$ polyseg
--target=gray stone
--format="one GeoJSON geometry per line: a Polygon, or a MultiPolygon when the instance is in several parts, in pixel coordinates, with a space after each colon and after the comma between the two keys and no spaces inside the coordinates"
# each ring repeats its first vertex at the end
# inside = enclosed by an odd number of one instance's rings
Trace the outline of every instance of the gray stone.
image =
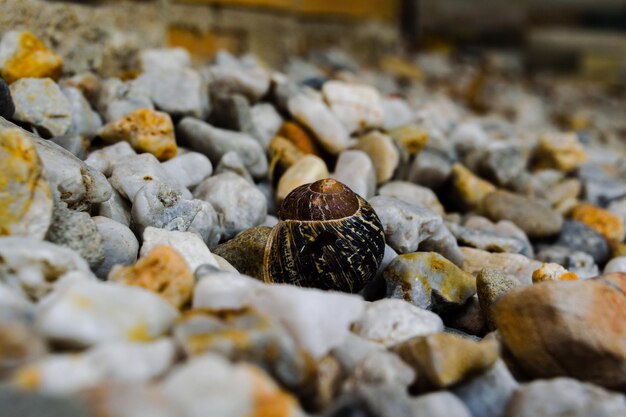
{"type": "Polygon", "coordinates": [[[185,48],[177,47],[175,48],[156,48],[144,49],[140,52],[139,59],[141,68],[144,72],[157,70],[160,71],[164,71],[175,70],[190,67],[191,65],[191,55],[185,48]]]}
{"type": "Polygon", "coordinates": [[[72,122],[72,108],[70,103],[56,83],[52,79],[22,78],[9,85],[15,106],[15,112],[12,119],[32,125],[43,137],[61,136],[67,132],[72,122]]]}
{"type": "Polygon", "coordinates": [[[25,391],[8,386],[2,386],[0,389],[0,417],[13,417],[17,416],[24,417],[93,417],[92,412],[88,407],[85,402],[77,398],[63,397],[25,391]]]}
{"type": "Polygon", "coordinates": [[[276,215],[278,207],[274,188],[269,181],[262,181],[255,185],[259,191],[263,194],[266,200],[267,204],[267,209],[268,215],[276,215]]]}
{"type": "Polygon", "coordinates": [[[372,197],[376,190],[376,172],[371,160],[367,154],[360,150],[347,150],[340,153],[335,166],[335,171],[332,175],[332,177],[346,185],[353,191],[365,199],[372,197]]]}
{"type": "Polygon", "coordinates": [[[4,80],[0,78],[0,117],[3,117],[10,120],[13,116],[15,111],[15,106],[12,99],[11,94],[10,88],[4,80]]]}
{"type": "Polygon", "coordinates": [[[233,151],[229,151],[223,155],[218,164],[215,171],[216,175],[227,172],[230,172],[240,176],[248,181],[249,183],[254,184],[254,180],[253,179],[248,172],[245,167],[237,153],[233,151]]]}
{"type": "Polygon", "coordinates": [[[210,81],[210,90],[226,93],[240,93],[249,98],[252,102],[256,102],[268,92],[270,85],[270,76],[267,71],[255,64],[252,65],[242,62],[223,50],[216,53],[215,64],[208,68],[208,72],[207,77],[210,81]]]}
{"type": "Polygon", "coordinates": [[[594,385],[580,382],[574,379],[566,378],[556,378],[551,380],[539,380],[523,386],[516,392],[511,400],[507,410],[506,417],[558,417],[562,416],[575,417],[620,417],[626,415],[626,401],[624,395],[611,392],[594,385]]]}
{"type": "Polygon", "coordinates": [[[88,213],[71,210],[63,203],[58,203],[53,210],[53,215],[51,225],[46,234],[46,240],[61,246],[67,247],[75,251],[86,260],[92,269],[95,269],[104,261],[105,253],[102,236],[100,234],[96,225],[88,213]]]}
{"type": "Polygon", "coordinates": [[[604,274],[610,273],[613,272],[622,272],[626,273],[626,256],[621,256],[612,259],[607,263],[604,269],[604,274]]]}
{"type": "Polygon", "coordinates": [[[598,165],[593,163],[588,163],[581,166],[578,170],[578,174],[583,186],[583,194],[586,200],[593,204],[597,205],[601,207],[605,207],[612,202],[626,196],[626,183],[623,179],[612,177],[598,165]]]}
{"type": "Polygon", "coordinates": [[[463,383],[453,388],[452,392],[463,401],[473,416],[490,417],[504,417],[507,405],[512,396],[519,385],[512,376],[503,361],[498,360],[490,369],[466,382],[463,383]]]}
{"type": "Polygon", "coordinates": [[[189,188],[194,187],[213,173],[213,167],[210,160],[203,154],[195,152],[187,152],[161,163],[161,165],[169,176],[175,179],[184,186],[189,188]]]}
{"type": "Polygon", "coordinates": [[[600,234],[583,223],[573,220],[566,220],[563,225],[556,244],[568,248],[573,251],[580,251],[585,252],[592,256],[596,263],[601,264],[605,262],[610,255],[610,251],[609,246],[605,238],[600,234]]]}
{"type": "Polygon", "coordinates": [[[132,82],[124,82],[116,78],[112,78],[104,81],[97,101],[97,110],[106,123],[119,120],[127,114],[138,109],[143,108],[155,109],[149,96],[144,90],[139,88],[132,82]]]}
{"type": "Polygon", "coordinates": [[[78,88],[69,86],[61,86],[61,90],[68,100],[71,106],[72,122],[70,127],[67,133],[72,133],[89,138],[93,137],[98,133],[102,126],[102,121],[98,113],[93,110],[81,91],[78,88]]]}
{"type": "Polygon", "coordinates": [[[246,97],[240,94],[234,94],[232,95],[220,93],[216,93],[211,96],[211,103],[212,111],[210,117],[210,122],[217,127],[241,132],[245,133],[258,140],[265,149],[268,143],[262,141],[260,132],[258,132],[254,123],[253,123],[250,103],[246,97]]]}
{"type": "Polygon", "coordinates": [[[410,403],[414,416],[425,417],[473,417],[469,410],[460,399],[448,391],[441,391],[433,393],[419,396],[411,399],[410,403]]]}
{"type": "Polygon", "coordinates": [[[378,193],[380,195],[394,197],[410,204],[425,207],[435,212],[441,216],[445,214],[444,209],[434,192],[430,189],[422,186],[405,181],[391,181],[379,188],[378,193]]]}
{"type": "Polygon", "coordinates": [[[479,272],[476,281],[477,293],[481,311],[487,322],[490,329],[495,329],[495,321],[492,313],[492,309],[499,299],[511,290],[520,286],[519,281],[515,278],[508,275],[504,272],[496,269],[486,269],[479,272]]]}
{"type": "Polygon", "coordinates": [[[562,266],[569,271],[577,274],[582,279],[587,279],[599,275],[599,269],[591,255],[585,252],[577,251],[572,251],[571,249],[561,246],[538,247],[539,251],[536,256],[536,259],[542,262],[551,263],[556,263],[562,266]]]}
{"type": "Polygon", "coordinates": [[[217,164],[223,155],[229,151],[235,151],[239,156],[241,160],[252,176],[257,179],[266,176],[268,171],[268,165],[264,150],[261,146],[258,141],[246,134],[216,128],[208,124],[194,118],[186,117],[181,121],[177,127],[177,131],[178,137],[192,149],[202,153],[208,156],[213,164],[217,164]]]}
{"type": "Polygon", "coordinates": [[[384,97],[381,101],[383,113],[383,128],[388,131],[397,128],[413,123],[416,118],[415,114],[405,99],[397,97],[384,97]]]}
{"type": "Polygon", "coordinates": [[[477,164],[479,173],[499,185],[506,186],[516,179],[526,168],[528,158],[522,151],[521,147],[515,143],[501,141],[490,144],[483,152],[479,152],[479,160],[477,164]]]}
{"type": "Polygon", "coordinates": [[[137,239],[131,230],[125,225],[106,217],[96,216],[93,219],[103,240],[104,252],[104,261],[93,271],[99,279],[105,280],[113,266],[118,265],[131,265],[136,261],[139,249],[139,244],[137,239]]]}
{"type": "Polygon", "coordinates": [[[264,278],[264,258],[266,246],[268,240],[271,232],[271,228],[266,226],[257,226],[245,230],[229,240],[213,248],[213,253],[222,257],[226,260],[241,273],[258,279],[262,281],[264,278]]]}
{"type": "Polygon", "coordinates": [[[79,159],[84,160],[87,156],[87,149],[88,143],[79,135],[75,133],[69,133],[62,136],[53,137],[50,140],[71,153],[79,159]]]}
{"type": "Polygon", "coordinates": [[[615,200],[608,205],[607,210],[616,216],[620,217],[625,224],[626,224],[626,198],[621,198],[623,199],[615,200]]]}
{"type": "Polygon", "coordinates": [[[208,112],[209,106],[208,102],[207,87],[199,73],[190,68],[171,68],[166,71],[152,70],[145,72],[136,79],[132,81],[133,87],[146,93],[158,109],[168,113],[175,117],[186,116],[192,116],[200,118],[204,118],[208,112]]]}
{"type": "Polygon", "coordinates": [[[381,221],[384,227],[387,244],[399,253],[405,253],[414,252],[418,250],[438,252],[456,264],[461,265],[463,261],[463,256],[458,247],[456,240],[445,225],[441,216],[427,208],[409,204],[394,197],[376,196],[369,200],[381,221]]]}
{"type": "Polygon", "coordinates": [[[260,136],[259,138],[263,147],[266,148],[271,140],[279,130],[283,123],[283,118],[274,107],[271,103],[259,103],[251,107],[251,112],[252,122],[260,136]]]}
{"type": "Polygon", "coordinates": [[[407,178],[408,181],[433,189],[439,187],[449,178],[452,171],[452,163],[446,154],[435,149],[427,148],[418,153],[412,163],[407,178]]]}
{"type": "Polygon", "coordinates": [[[404,390],[398,390],[397,387],[381,385],[373,386],[362,384],[355,387],[341,397],[337,401],[324,415],[324,417],[364,416],[371,417],[414,417],[408,395],[404,390]]]}
{"type": "Polygon", "coordinates": [[[115,144],[107,146],[101,149],[96,150],[90,153],[85,162],[89,166],[99,171],[107,177],[111,176],[114,163],[124,157],[138,155],[127,141],[122,141],[115,144]]]}
{"type": "Polygon", "coordinates": [[[517,226],[513,222],[506,220],[502,220],[495,223],[484,217],[475,215],[465,219],[463,223],[463,226],[470,229],[497,235],[505,238],[514,239],[521,243],[524,248],[518,252],[526,256],[530,257],[534,256],[534,250],[526,234],[517,226]]]}
{"type": "Polygon", "coordinates": [[[254,226],[260,225],[264,221],[267,214],[267,208],[266,199],[260,191],[243,178],[233,173],[225,173],[205,179],[194,191],[194,197],[209,202],[215,209],[222,220],[223,230],[222,239],[228,240],[240,232],[254,226]]]}
{"type": "Polygon", "coordinates": [[[98,204],[96,210],[97,214],[100,216],[106,217],[115,221],[125,226],[129,227],[131,222],[131,204],[114,189],[111,196],[107,201],[98,204]]]}
{"type": "Polygon", "coordinates": [[[526,242],[516,238],[499,234],[494,232],[472,229],[451,223],[447,223],[448,228],[457,240],[460,245],[480,249],[491,252],[521,253],[528,256],[528,247],[526,242]]]}

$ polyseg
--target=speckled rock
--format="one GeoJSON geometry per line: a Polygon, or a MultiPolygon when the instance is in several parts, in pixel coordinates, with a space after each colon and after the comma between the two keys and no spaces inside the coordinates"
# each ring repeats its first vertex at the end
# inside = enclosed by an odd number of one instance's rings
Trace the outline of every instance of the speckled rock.
{"type": "Polygon", "coordinates": [[[514,290],[501,298],[493,311],[498,329],[504,344],[521,367],[530,375],[537,377],[569,376],[608,387],[624,386],[626,373],[626,345],[622,342],[626,336],[626,298],[622,290],[626,287],[626,274],[614,273],[583,281],[560,282],[548,282],[514,290]]]}
{"type": "Polygon", "coordinates": [[[177,251],[186,261],[191,271],[195,271],[201,265],[208,264],[218,268],[218,262],[213,256],[207,246],[197,234],[189,232],[173,231],[151,227],[147,227],[143,233],[142,240],[143,241],[140,252],[140,256],[146,256],[154,247],[163,245],[169,246],[177,251]]]}
{"type": "Polygon", "coordinates": [[[101,216],[96,216],[92,218],[98,229],[99,234],[102,236],[104,249],[104,261],[94,271],[97,277],[104,280],[115,265],[130,265],[136,261],[139,248],[139,244],[134,234],[127,226],[109,218],[101,216]]]}
{"type": "Polygon", "coordinates": [[[61,57],[51,50],[46,47],[36,36],[29,32],[9,31],[4,34],[0,43],[0,76],[9,83],[12,83],[19,79],[32,77],[35,78],[50,78],[57,79],[61,74],[63,66],[63,61],[61,57]]]}
{"type": "Polygon", "coordinates": [[[487,181],[482,179],[460,164],[456,163],[452,167],[451,171],[453,192],[458,201],[455,202],[462,207],[461,208],[478,211],[483,207],[483,200],[490,194],[496,190],[495,186],[487,181]]]}
{"type": "Polygon", "coordinates": [[[422,308],[440,312],[460,307],[470,297],[476,293],[476,284],[474,278],[440,255],[433,252],[416,252],[399,255],[386,268],[383,275],[387,283],[387,296],[404,300],[422,308]]]}
{"type": "Polygon", "coordinates": [[[496,191],[486,196],[483,201],[483,208],[487,216],[494,221],[507,220],[511,221],[521,228],[530,238],[544,238],[552,236],[559,232],[563,223],[563,219],[561,215],[542,203],[519,195],[504,191],[496,191]]]}
{"type": "Polygon", "coordinates": [[[377,183],[381,184],[391,179],[400,162],[400,156],[399,152],[390,136],[375,131],[360,138],[353,148],[367,153],[370,158],[376,172],[377,183]]]}
{"type": "Polygon", "coordinates": [[[107,177],[111,176],[114,163],[127,156],[133,156],[137,155],[128,142],[120,142],[91,152],[85,161],[86,164],[99,171],[107,177]]]}
{"type": "MultiPolygon", "coordinates": [[[[516,225],[512,222],[507,220],[503,220],[496,222],[492,222],[487,218],[480,216],[471,216],[463,221],[463,226],[472,230],[494,234],[507,239],[513,239],[522,244],[522,248],[519,252],[527,256],[531,257],[535,254],[533,248],[526,234],[516,225]]],[[[516,247],[518,244],[514,244],[516,247]]]]}
{"type": "Polygon", "coordinates": [[[532,272],[541,266],[541,262],[530,259],[523,255],[506,253],[492,253],[478,249],[466,247],[460,247],[464,257],[464,261],[462,267],[463,270],[475,276],[484,268],[497,269],[505,273],[514,277],[523,285],[530,285],[532,282],[532,272]]]}
{"type": "Polygon", "coordinates": [[[585,151],[578,139],[576,133],[551,133],[542,135],[535,151],[536,164],[542,168],[555,168],[567,172],[576,168],[585,162],[587,158],[585,151]]]}
{"type": "Polygon", "coordinates": [[[0,172],[0,223],[0,235],[4,236],[8,235],[29,236],[40,239],[44,237],[51,222],[53,203],[50,188],[44,176],[42,163],[37,154],[34,144],[30,138],[22,129],[6,127],[0,122],[0,164],[3,168],[0,172]]]}
{"type": "Polygon", "coordinates": [[[0,117],[8,119],[12,118],[15,111],[15,106],[12,98],[10,89],[6,82],[0,77],[0,117]]]}
{"type": "Polygon", "coordinates": [[[169,115],[163,112],[159,112],[145,108],[140,108],[129,113],[120,119],[108,123],[102,130],[99,135],[103,140],[109,143],[113,143],[121,141],[126,141],[139,153],[149,152],[162,161],[170,159],[176,155],[177,149],[174,133],[174,129],[172,121],[169,115]]]}
{"type": "Polygon", "coordinates": [[[261,192],[243,178],[233,173],[225,173],[205,179],[194,191],[194,197],[209,202],[221,217],[223,229],[222,239],[226,240],[231,238],[240,232],[254,226],[260,225],[265,219],[267,212],[267,204],[265,198],[261,192]]]}
{"type": "Polygon", "coordinates": [[[490,329],[495,329],[495,323],[492,311],[493,308],[500,298],[512,290],[520,286],[520,284],[518,280],[497,269],[486,268],[480,271],[476,279],[477,294],[483,316],[484,316],[490,329]]]}
{"type": "Polygon", "coordinates": [[[574,251],[582,251],[591,255],[596,263],[604,263],[608,258],[610,254],[608,244],[604,237],[593,229],[578,221],[572,220],[566,220],[564,224],[556,244],[566,247],[574,251]]]}
{"type": "Polygon", "coordinates": [[[447,224],[448,228],[457,240],[460,245],[479,249],[491,252],[521,253],[526,255],[530,245],[528,245],[523,240],[508,236],[504,236],[496,232],[479,230],[464,227],[454,223],[448,222],[447,224]]]}
{"type": "Polygon", "coordinates": [[[89,103],[82,93],[78,88],[66,85],[61,85],[61,90],[70,103],[72,115],[72,123],[67,133],[71,133],[90,138],[94,137],[98,132],[102,126],[102,121],[100,115],[92,109],[89,103]]]}
{"type": "Polygon", "coordinates": [[[323,179],[328,178],[329,174],[326,164],[322,159],[314,155],[306,155],[299,159],[290,167],[286,171],[280,178],[277,186],[276,193],[277,200],[280,202],[292,191],[299,186],[317,181],[323,179]]]}
{"type": "Polygon", "coordinates": [[[35,78],[23,78],[13,83],[10,87],[15,107],[14,119],[31,125],[44,137],[59,136],[65,134],[71,126],[72,120],[72,109],[69,101],[55,82],[48,78],[41,79],[35,78]]]}
{"type": "Polygon", "coordinates": [[[626,228],[622,219],[612,214],[608,211],[587,203],[582,203],[573,208],[571,215],[572,219],[576,220],[583,223],[603,236],[609,243],[613,245],[623,241],[626,233],[626,228]]]}
{"type": "Polygon", "coordinates": [[[340,153],[335,166],[335,170],[332,177],[346,185],[353,191],[365,199],[372,197],[376,190],[376,173],[371,160],[365,152],[357,150],[347,150],[340,153]]]}
{"type": "Polygon", "coordinates": [[[398,354],[402,360],[411,365],[419,376],[417,383],[421,389],[443,389],[467,380],[469,378],[490,368],[498,358],[498,349],[497,342],[492,339],[486,339],[479,343],[456,335],[445,333],[437,333],[429,335],[416,337],[394,346],[392,350],[398,354]]]}
{"type": "Polygon", "coordinates": [[[147,92],[139,88],[131,82],[124,82],[116,78],[110,78],[103,82],[100,89],[97,100],[97,110],[103,118],[105,123],[118,120],[127,114],[138,109],[143,108],[154,109],[154,106],[147,92]]]}
{"type": "Polygon", "coordinates": [[[37,329],[51,340],[79,346],[88,346],[110,341],[133,341],[138,342],[151,340],[167,332],[178,315],[176,309],[159,296],[141,288],[117,284],[82,280],[68,283],[45,299],[37,314],[36,323],[37,329]]]}
{"type": "Polygon", "coordinates": [[[445,212],[443,207],[434,192],[430,189],[419,185],[404,181],[391,181],[379,188],[378,193],[381,195],[394,197],[413,205],[421,205],[437,213],[438,215],[443,216],[445,212]]]}
{"type": "Polygon", "coordinates": [[[241,273],[247,275],[263,280],[264,268],[263,262],[266,244],[272,229],[266,226],[256,226],[242,232],[233,238],[217,246],[213,249],[213,253],[223,257],[241,273]]]}
{"type": "Polygon", "coordinates": [[[396,299],[384,299],[367,304],[365,312],[353,325],[353,332],[366,339],[380,343],[387,347],[392,346],[412,338],[442,331],[443,323],[440,317],[429,311],[422,309],[402,300],[396,299]]]}
{"type": "Polygon", "coordinates": [[[376,89],[366,85],[351,84],[340,81],[331,80],[325,83],[322,88],[323,95],[331,110],[340,121],[350,134],[360,130],[379,127],[383,124],[383,110],[380,95],[376,89]]]}
{"type": "Polygon", "coordinates": [[[211,161],[203,154],[195,152],[187,152],[162,163],[161,165],[167,174],[185,187],[194,187],[207,178],[213,173],[213,167],[211,161]]]}

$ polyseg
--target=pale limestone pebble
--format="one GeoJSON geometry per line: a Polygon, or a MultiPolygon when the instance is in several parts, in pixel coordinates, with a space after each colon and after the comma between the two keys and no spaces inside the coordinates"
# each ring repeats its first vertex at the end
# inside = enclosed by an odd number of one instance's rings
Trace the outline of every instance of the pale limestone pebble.
{"type": "Polygon", "coordinates": [[[249,183],[254,184],[254,180],[246,169],[240,158],[237,153],[233,151],[229,151],[223,155],[216,167],[215,171],[215,175],[227,172],[231,172],[240,176],[248,181],[249,183]]]}
{"type": "Polygon", "coordinates": [[[214,208],[220,217],[220,222],[223,227],[222,239],[226,240],[232,238],[238,233],[251,227],[259,225],[263,222],[267,213],[267,206],[266,199],[260,191],[243,178],[235,174],[228,172],[205,179],[194,191],[194,197],[210,203],[214,208]]]}
{"type": "Polygon", "coordinates": [[[85,161],[86,164],[99,171],[107,177],[111,176],[114,163],[127,156],[133,156],[137,155],[128,142],[122,141],[91,152],[85,161]]]}
{"type": "Polygon", "coordinates": [[[322,90],[323,95],[331,110],[350,133],[366,129],[381,127],[383,123],[383,109],[379,92],[373,87],[366,85],[353,84],[340,81],[331,80],[324,83],[322,90]]]}
{"type": "Polygon", "coordinates": [[[70,249],[47,242],[31,238],[15,237],[2,237],[0,241],[0,276],[3,282],[31,299],[39,300],[54,289],[57,283],[70,274],[85,280],[91,280],[95,279],[86,261],[76,252],[70,249]]]}
{"type": "Polygon", "coordinates": [[[466,121],[456,126],[450,135],[450,141],[456,149],[460,156],[462,157],[472,151],[478,149],[487,147],[491,141],[491,139],[485,131],[481,124],[476,121],[466,121]]]}
{"type": "Polygon", "coordinates": [[[213,254],[213,256],[217,262],[220,270],[236,274],[240,274],[239,273],[236,268],[225,259],[219,255],[213,254]]]}
{"type": "Polygon", "coordinates": [[[104,260],[94,271],[95,275],[102,280],[106,279],[111,269],[116,265],[130,265],[136,261],[139,248],[139,244],[134,234],[127,226],[109,218],[101,216],[95,216],[93,219],[103,240],[104,250],[105,255],[104,260]]]}
{"type": "Polygon", "coordinates": [[[293,165],[286,170],[279,180],[276,191],[276,198],[281,203],[289,193],[299,186],[317,181],[328,177],[329,173],[325,162],[320,157],[309,154],[296,161],[293,165]]]}
{"type": "Polygon", "coordinates": [[[96,209],[97,215],[109,218],[125,226],[130,227],[131,221],[131,205],[120,193],[113,189],[111,197],[106,201],[98,204],[96,209]]]}
{"type": "Polygon", "coordinates": [[[571,272],[575,273],[581,279],[587,279],[599,275],[599,269],[592,256],[585,252],[579,251],[575,251],[563,246],[555,245],[546,247],[538,246],[539,252],[536,254],[535,259],[542,262],[555,263],[559,264],[571,272]]]}
{"type": "Polygon", "coordinates": [[[153,227],[147,227],[144,231],[142,238],[142,245],[140,251],[140,256],[145,256],[155,247],[161,245],[169,246],[179,252],[183,257],[187,263],[191,271],[195,271],[201,265],[208,264],[215,267],[219,267],[217,260],[206,245],[198,235],[190,232],[170,231],[153,227]]]}
{"type": "Polygon", "coordinates": [[[228,93],[240,93],[248,97],[251,101],[255,102],[264,96],[268,91],[270,87],[270,74],[256,63],[245,62],[236,58],[226,51],[222,50],[215,55],[215,64],[206,69],[206,76],[209,80],[211,89],[216,89],[228,93]]]}
{"type": "Polygon", "coordinates": [[[184,48],[176,47],[174,48],[155,48],[143,49],[139,54],[139,63],[141,68],[144,72],[157,70],[162,71],[174,70],[191,67],[191,54],[184,48]]]}
{"type": "Polygon", "coordinates": [[[423,206],[435,212],[442,217],[445,213],[445,210],[439,201],[436,195],[431,189],[405,181],[391,181],[379,188],[378,193],[380,195],[394,197],[413,205],[423,206]]]}
{"type": "Polygon", "coordinates": [[[345,150],[339,154],[332,177],[346,185],[353,191],[365,199],[372,197],[375,193],[376,189],[376,172],[373,164],[367,153],[359,150],[345,150]]]}
{"type": "Polygon", "coordinates": [[[463,258],[455,239],[444,223],[442,218],[436,213],[424,207],[410,204],[393,197],[381,196],[374,196],[369,201],[383,224],[387,243],[398,253],[414,252],[418,250],[430,250],[440,253],[453,262],[459,265],[463,262],[463,258]]]}
{"type": "Polygon", "coordinates": [[[196,286],[193,303],[193,308],[239,308],[248,304],[281,322],[302,348],[318,359],[326,354],[330,349],[341,344],[349,332],[349,325],[362,314],[365,303],[360,297],[348,294],[328,292],[315,289],[279,284],[265,284],[250,277],[222,272],[204,274],[196,286]]]}
{"type": "Polygon", "coordinates": [[[388,347],[415,337],[443,331],[443,323],[440,317],[434,313],[420,308],[400,299],[385,299],[366,304],[365,311],[352,326],[352,331],[363,338],[382,344],[388,347]]]}
{"type": "Polygon", "coordinates": [[[64,135],[48,139],[61,147],[65,149],[71,153],[79,159],[84,161],[86,159],[88,151],[87,149],[89,145],[88,139],[82,137],[76,133],[68,133],[64,135]]]}
{"type": "Polygon", "coordinates": [[[184,232],[193,232],[199,235],[205,243],[211,247],[217,245],[223,232],[218,215],[212,205],[205,201],[195,199],[191,200],[184,199],[181,193],[164,183],[157,181],[151,181],[144,186],[136,193],[131,210],[131,217],[134,230],[138,235],[142,235],[146,227],[153,227],[184,232]]]}
{"type": "Polygon", "coordinates": [[[411,398],[411,407],[415,416],[426,417],[473,417],[469,410],[461,400],[453,394],[447,391],[440,391],[411,398]]]}
{"type": "Polygon", "coordinates": [[[320,98],[308,93],[300,93],[289,98],[288,103],[289,111],[293,117],[313,132],[320,145],[328,152],[335,155],[349,147],[351,143],[349,133],[336,116],[320,98]]]}
{"type": "Polygon", "coordinates": [[[400,154],[391,137],[378,131],[374,131],[358,139],[353,148],[365,152],[370,158],[375,169],[376,173],[377,185],[389,181],[400,164],[400,154]]]}
{"type": "Polygon", "coordinates": [[[192,68],[170,68],[166,71],[156,70],[148,70],[132,81],[133,87],[146,93],[157,108],[174,116],[190,116],[204,118],[209,112],[207,85],[199,73],[192,68]]]}
{"type": "Polygon", "coordinates": [[[290,395],[283,391],[261,369],[245,364],[232,364],[220,355],[207,353],[176,367],[158,386],[166,398],[177,406],[183,417],[200,417],[209,416],[234,417],[276,415],[283,417],[305,417],[296,400],[290,395]]]}
{"type": "Polygon", "coordinates": [[[622,256],[611,259],[608,263],[607,263],[604,269],[604,274],[615,272],[622,272],[626,273],[626,256],[622,256]]]}
{"type": "Polygon", "coordinates": [[[105,123],[118,120],[127,114],[141,108],[155,109],[152,101],[147,93],[130,82],[125,82],[115,78],[110,78],[101,83],[101,87],[97,99],[96,109],[103,118],[105,123]]]}
{"type": "Polygon", "coordinates": [[[252,106],[251,110],[252,122],[259,133],[262,145],[266,148],[271,140],[279,130],[283,123],[283,118],[271,103],[259,103],[252,106]]]}
{"type": "Polygon", "coordinates": [[[450,176],[452,172],[452,163],[450,157],[445,153],[435,149],[427,148],[415,156],[407,174],[407,180],[414,183],[433,189],[442,185],[450,176]]]}
{"type": "Polygon", "coordinates": [[[4,119],[0,117],[0,164],[2,168],[0,174],[0,235],[28,236],[43,239],[51,223],[53,203],[50,187],[44,176],[42,162],[37,154],[35,146],[26,132],[18,128],[12,128],[9,122],[3,123],[4,119]]]}
{"type": "Polygon", "coordinates": [[[573,280],[579,280],[578,276],[574,273],[570,272],[560,265],[555,263],[543,263],[540,268],[536,269],[533,273],[532,277],[533,283],[538,283],[548,281],[573,280]]]}
{"type": "Polygon", "coordinates": [[[12,319],[16,317],[27,317],[25,318],[33,317],[35,312],[35,305],[19,290],[2,281],[0,284],[0,319],[8,318],[12,319]]]}
{"type": "Polygon", "coordinates": [[[484,268],[498,269],[507,274],[515,277],[521,285],[531,285],[533,272],[541,266],[541,262],[528,258],[524,255],[507,253],[492,253],[478,249],[466,247],[460,247],[464,257],[464,261],[462,267],[463,270],[475,276],[484,268]]]}
{"type": "Polygon", "coordinates": [[[267,214],[265,221],[260,225],[263,226],[274,227],[278,222],[279,221],[277,217],[272,215],[267,214]]]}
{"type": "Polygon", "coordinates": [[[126,341],[118,341],[101,344],[81,353],[63,354],[53,354],[18,369],[11,378],[11,383],[19,388],[57,395],[64,395],[76,393],[86,389],[95,387],[104,382],[108,383],[119,382],[145,383],[165,373],[172,365],[176,356],[175,344],[169,339],[161,339],[152,342],[144,343],[138,343],[126,341]]]}
{"type": "Polygon", "coordinates": [[[447,222],[447,226],[457,240],[460,245],[471,247],[492,252],[520,253],[528,256],[528,251],[531,247],[522,240],[491,231],[474,229],[468,228],[452,222],[447,222]]]}
{"type": "Polygon", "coordinates": [[[17,31],[7,31],[3,35],[0,44],[0,76],[10,84],[20,79],[29,77],[40,78],[44,78],[48,77],[56,79],[61,75],[63,64],[63,59],[57,54],[45,46],[36,36],[29,32],[25,31],[17,31]]]}
{"type": "Polygon", "coordinates": [[[106,342],[121,341],[132,341],[139,342],[152,340],[166,333],[178,317],[178,311],[165,300],[157,295],[141,288],[128,286],[121,284],[82,280],[76,280],[67,283],[40,302],[35,324],[36,328],[50,340],[78,346],[91,346],[106,342]]]}
{"type": "Polygon", "coordinates": [[[177,127],[177,137],[192,150],[199,152],[208,156],[213,164],[217,164],[224,154],[230,151],[235,151],[238,155],[248,171],[254,178],[259,179],[267,175],[268,169],[267,159],[265,155],[265,151],[256,139],[244,133],[220,129],[212,126],[200,120],[190,117],[186,117],[181,120],[177,127]]]}
{"type": "Polygon", "coordinates": [[[147,184],[151,182],[158,182],[166,184],[172,187],[177,193],[181,193],[182,198],[191,199],[191,194],[188,189],[180,184],[168,175],[154,155],[146,153],[143,154],[125,157],[112,164],[112,173],[109,179],[110,184],[125,198],[130,201],[133,201],[137,193],[147,184]]]}
{"type": "Polygon", "coordinates": [[[462,225],[466,227],[475,230],[491,232],[506,237],[516,239],[523,243],[524,248],[521,253],[527,256],[532,257],[534,253],[533,248],[525,232],[518,227],[515,223],[507,220],[502,220],[497,222],[493,222],[486,218],[481,216],[476,215],[468,218],[462,225]]]}
{"type": "Polygon", "coordinates": [[[197,186],[203,180],[211,176],[213,172],[213,167],[211,161],[203,154],[196,152],[186,152],[160,164],[168,175],[184,186],[189,188],[197,186]]]}
{"type": "Polygon", "coordinates": [[[89,103],[82,93],[78,88],[67,85],[60,85],[61,90],[70,103],[72,116],[72,123],[67,133],[73,133],[84,137],[91,138],[95,136],[102,126],[102,120],[99,114],[92,109],[89,103]]]}
{"type": "Polygon", "coordinates": [[[383,113],[383,122],[382,127],[387,131],[411,124],[415,121],[416,117],[415,113],[406,100],[399,97],[383,97],[381,102],[383,113]]]}

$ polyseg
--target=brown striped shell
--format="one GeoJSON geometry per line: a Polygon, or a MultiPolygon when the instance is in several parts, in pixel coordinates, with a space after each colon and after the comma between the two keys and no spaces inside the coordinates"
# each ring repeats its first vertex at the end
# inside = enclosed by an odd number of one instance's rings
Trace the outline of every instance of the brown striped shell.
{"type": "Polygon", "coordinates": [[[292,191],[284,200],[279,211],[279,222],[273,229],[268,240],[265,252],[265,281],[357,293],[373,278],[383,258],[385,242],[382,224],[371,206],[364,200],[343,184],[332,179],[324,179],[319,181],[301,186],[292,191]]]}

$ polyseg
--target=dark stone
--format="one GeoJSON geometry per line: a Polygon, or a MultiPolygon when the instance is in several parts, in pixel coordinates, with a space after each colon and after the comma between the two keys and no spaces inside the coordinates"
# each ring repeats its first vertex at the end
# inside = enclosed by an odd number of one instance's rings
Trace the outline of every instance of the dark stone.
{"type": "Polygon", "coordinates": [[[10,120],[13,116],[15,111],[15,106],[12,99],[9,87],[5,81],[0,78],[0,117],[3,117],[10,120]]]}
{"type": "Polygon", "coordinates": [[[52,396],[36,393],[20,391],[6,386],[0,388],[0,417],[94,417],[94,413],[90,412],[86,405],[78,400],[64,397],[52,396]]]}
{"type": "Polygon", "coordinates": [[[558,240],[555,244],[566,247],[574,251],[582,251],[591,255],[596,263],[601,264],[605,262],[610,255],[609,245],[604,237],[594,230],[582,223],[574,220],[566,220],[563,225],[558,240]]]}
{"type": "Polygon", "coordinates": [[[413,415],[408,395],[404,390],[400,390],[395,387],[382,385],[378,386],[370,385],[360,385],[346,393],[335,403],[325,415],[327,417],[412,417],[413,415]]]}
{"type": "Polygon", "coordinates": [[[613,177],[596,164],[588,163],[581,166],[578,170],[578,176],[582,183],[583,187],[584,198],[591,203],[602,207],[606,207],[611,202],[626,196],[626,181],[613,177]]]}
{"type": "Polygon", "coordinates": [[[224,258],[241,273],[263,280],[263,261],[266,244],[272,229],[266,226],[258,226],[246,230],[226,242],[219,245],[212,249],[213,253],[224,258]]]}

